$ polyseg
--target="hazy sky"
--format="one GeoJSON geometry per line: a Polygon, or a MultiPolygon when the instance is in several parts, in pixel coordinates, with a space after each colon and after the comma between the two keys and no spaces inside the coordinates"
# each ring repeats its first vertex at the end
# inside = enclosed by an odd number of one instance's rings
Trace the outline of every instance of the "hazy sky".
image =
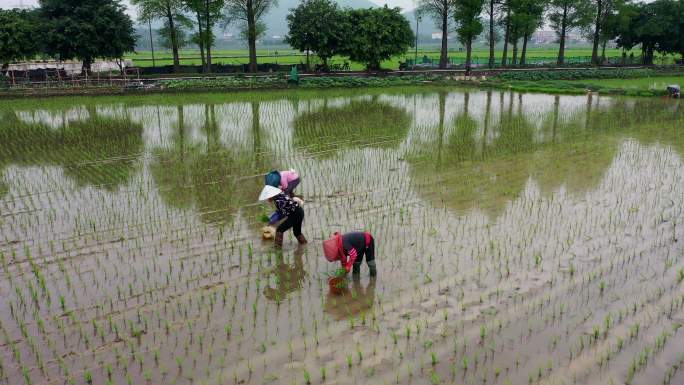
{"type": "MultiPolygon", "coordinates": [[[[38,6],[38,0],[0,0],[0,8],[13,8],[23,6],[38,6]]],[[[134,16],[135,13],[133,7],[131,7],[128,0],[123,0],[123,2],[129,9],[129,13],[134,16]]]]}
{"type": "MultiPolygon", "coordinates": [[[[370,0],[373,2],[380,5],[387,3],[388,6],[399,6],[405,10],[409,10],[414,8],[414,4],[415,0],[370,0]]],[[[17,7],[22,5],[27,6],[36,6],[39,0],[0,0],[0,8],[12,8],[17,7]]],[[[123,3],[127,5],[130,9],[129,13],[134,16],[135,12],[129,4],[129,0],[123,0],[123,3]]]]}

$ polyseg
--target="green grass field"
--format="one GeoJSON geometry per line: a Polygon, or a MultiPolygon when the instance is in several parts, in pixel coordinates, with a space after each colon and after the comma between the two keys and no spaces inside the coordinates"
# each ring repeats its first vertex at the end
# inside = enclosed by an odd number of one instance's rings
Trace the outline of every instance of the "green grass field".
{"type": "MultiPolygon", "coordinates": [[[[304,63],[306,58],[294,49],[261,49],[257,51],[258,63],[294,64],[304,63]]],[[[213,63],[235,65],[248,63],[248,51],[243,49],[233,49],[229,50],[217,50],[213,52],[213,63]]],[[[542,60],[553,62],[557,56],[557,48],[532,48],[528,50],[527,56],[529,61],[542,60]]],[[[571,48],[566,51],[566,60],[570,62],[577,61],[588,62],[591,55],[591,48],[571,48]]],[[[141,51],[136,53],[127,55],[126,58],[132,59],[135,65],[141,67],[149,67],[153,65],[151,51],[141,51]]],[[[182,65],[201,65],[199,50],[182,50],[180,54],[182,65]]],[[[382,63],[383,68],[392,69],[398,69],[399,63],[409,59],[413,60],[416,55],[414,51],[410,51],[405,55],[400,55],[382,63]]],[[[474,65],[486,65],[488,60],[489,52],[487,48],[473,49],[472,58],[474,65]]],[[[161,66],[173,64],[171,51],[155,51],[155,66],[161,66]]],[[[433,60],[439,60],[439,49],[432,46],[417,50],[418,63],[425,56],[433,60]]],[[[466,55],[465,51],[453,50],[448,53],[451,60],[464,61],[466,55]]],[[[621,50],[615,49],[606,50],[606,57],[617,57],[621,56],[621,50]]],[[[349,60],[344,57],[336,57],[331,60],[331,64],[342,64],[349,60]]],[[[359,63],[350,62],[351,70],[363,70],[364,66],[359,63]]],[[[503,52],[497,49],[496,56],[499,61],[503,52]]],[[[311,57],[312,63],[320,62],[313,54],[311,57]]],[[[638,55],[638,51],[633,54],[638,55]]]]}

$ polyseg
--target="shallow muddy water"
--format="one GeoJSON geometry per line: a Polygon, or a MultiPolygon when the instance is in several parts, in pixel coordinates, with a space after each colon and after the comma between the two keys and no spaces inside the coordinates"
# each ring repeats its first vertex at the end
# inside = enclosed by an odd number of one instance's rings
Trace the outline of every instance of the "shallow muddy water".
{"type": "Polygon", "coordinates": [[[58,99],[4,102],[0,109],[0,377],[7,384],[320,384],[631,384],[684,383],[684,336],[680,327],[684,321],[684,106],[679,101],[533,94],[436,88],[403,89],[58,99]],[[300,248],[288,233],[282,255],[260,238],[261,217],[273,210],[256,202],[265,171],[295,168],[303,178],[296,192],[306,200],[304,230],[310,244],[300,248]],[[326,277],[337,267],[323,259],[321,242],[331,231],[368,230],[375,236],[379,277],[371,279],[364,264],[360,280],[350,278],[341,296],[330,293],[326,277]]]}

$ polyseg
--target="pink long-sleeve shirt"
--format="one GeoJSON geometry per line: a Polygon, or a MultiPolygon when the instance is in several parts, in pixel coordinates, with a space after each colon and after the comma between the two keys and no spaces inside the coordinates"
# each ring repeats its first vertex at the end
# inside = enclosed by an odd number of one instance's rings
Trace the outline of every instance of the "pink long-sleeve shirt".
{"type": "Polygon", "coordinates": [[[281,177],[280,181],[280,185],[282,189],[286,189],[288,187],[289,183],[293,181],[298,178],[299,178],[299,175],[294,171],[280,171],[280,175],[281,177]]]}

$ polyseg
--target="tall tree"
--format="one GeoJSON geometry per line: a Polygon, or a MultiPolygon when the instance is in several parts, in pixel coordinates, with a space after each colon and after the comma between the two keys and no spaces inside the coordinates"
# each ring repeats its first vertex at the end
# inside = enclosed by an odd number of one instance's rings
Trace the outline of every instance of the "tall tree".
{"type": "Polygon", "coordinates": [[[131,18],[124,12],[124,8],[118,0],[40,0],[39,16],[41,17],[43,30],[42,39],[46,53],[61,60],[67,60],[77,58],[83,61],[83,72],[89,72],[93,61],[97,58],[119,59],[127,52],[131,52],[135,49],[136,36],[131,18]]]}
{"type": "Polygon", "coordinates": [[[633,47],[636,43],[634,41],[636,37],[635,32],[631,28],[632,19],[639,14],[639,4],[629,2],[625,2],[619,7],[617,21],[611,25],[612,37],[617,41],[617,46],[623,49],[623,64],[626,64],[626,49],[633,47]]]}
{"type": "Polygon", "coordinates": [[[492,69],[495,65],[495,55],[496,33],[495,28],[496,18],[496,14],[500,0],[486,0],[486,13],[488,17],[488,36],[487,36],[489,47],[489,54],[488,67],[492,69]]]}
{"type": "Polygon", "coordinates": [[[184,15],[179,14],[174,19],[173,28],[172,30],[168,20],[164,20],[162,27],[157,30],[158,40],[159,46],[165,49],[175,49],[180,50],[187,46],[192,42],[193,42],[187,31],[191,28],[193,24],[191,19],[190,19],[184,15]]]}
{"type": "Polygon", "coordinates": [[[442,33],[439,68],[442,69],[446,68],[448,63],[448,40],[449,24],[453,12],[454,0],[418,0],[418,7],[426,14],[431,16],[436,22],[438,27],[442,33]]]}
{"type": "Polygon", "coordinates": [[[294,48],[306,53],[307,68],[310,69],[309,53],[313,51],[317,54],[327,69],[327,60],[335,55],[342,48],[344,41],[343,31],[349,28],[341,11],[336,2],[329,0],[302,0],[296,8],[290,10],[287,19],[289,31],[284,41],[294,48]]]}
{"type": "Polygon", "coordinates": [[[146,19],[161,19],[165,21],[166,31],[168,31],[167,39],[171,44],[173,58],[174,72],[180,72],[179,45],[179,33],[177,23],[177,19],[182,16],[183,5],[182,0],[131,0],[131,3],[137,7],[140,17],[146,19]]]}
{"type": "Polygon", "coordinates": [[[38,51],[38,46],[36,37],[37,33],[37,24],[34,11],[21,10],[17,9],[7,10],[0,9],[0,63],[3,73],[8,67],[9,63],[13,61],[29,59],[36,55],[38,51]]]}
{"type": "Polygon", "coordinates": [[[549,5],[548,21],[551,27],[557,34],[559,39],[559,48],[557,62],[557,66],[563,66],[565,58],[565,51],[567,32],[573,29],[586,27],[591,21],[591,5],[590,0],[550,0],[549,5]]]}
{"type": "Polygon", "coordinates": [[[668,54],[680,54],[683,65],[684,63],[684,35],[684,1],[679,0],[679,1],[670,0],[668,1],[662,1],[664,7],[659,5],[658,9],[670,9],[667,13],[669,28],[669,33],[663,36],[658,46],[660,52],[668,54]]]}
{"type": "Polygon", "coordinates": [[[520,60],[520,65],[524,66],[526,62],[527,45],[532,35],[543,23],[543,18],[545,7],[545,0],[520,0],[518,3],[517,14],[521,36],[523,39],[523,43],[520,60]]]}
{"type": "Polygon", "coordinates": [[[518,43],[520,39],[524,34],[524,31],[527,18],[525,12],[525,0],[507,0],[508,14],[507,20],[508,26],[508,42],[512,47],[512,52],[510,64],[513,66],[518,66],[518,43]]]}
{"type": "Polygon", "coordinates": [[[215,41],[214,30],[215,26],[221,21],[226,26],[228,19],[223,12],[225,4],[225,0],[184,0],[186,6],[189,11],[195,14],[198,30],[194,40],[195,40],[200,48],[203,59],[203,68],[204,72],[211,72],[212,64],[212,47],[215,41]]]}
{"type": "Polygon", "coordinates": [[[592,0],[593,17],[592,44],[592,63],[596,65],[600,65],[600,58],[598,52],[599,47],[602,37],[602,30],[604,26],[604,22],[606,19],[606,15],[612,7],[612,0],[592,0]]]}
{"type": "Polygon", "coordinates": [[[671,53],[681,53],[684,47],[684,43],[681,42],[681,35],[671,36],[677,32],[684,30],[684,22],[681,17],[684,13],[682,8],[681,0],[657,0],[651,3],[643,3],[623,6],[619,8],[620,19],[629,18],[627,23],[619,22],[618,36],[617,40],[620,47],[630,49],[638,45],[641,45],[643,65],[652,65],[655,51],[666,54],[671,53]]]}
{"type": "Polygon", "coordinates": [[[456,29],[460,42],[466,46],[466,65],[465,63],[466,74],[469,74],[471,69],[471,61],[472,45],[473,39],[479,35],[483,30],[483,26],[480,17],[484,3],[483,0],[460,0],[455,3],[454,12],[454,17],[457,27],[456,29]]]}
{"type": "Polygon", "coordinates": [[[340,53],[349,56],[351,60],[366,64],[368,70],[378,70],[382,60],[386,60],[396,55],[405,54],[409,47],[414,45],[414,34],[407,19],[401,13],[401,9],[384,7],[380,8],[345,10],[347,22],[350,27],[346,30],[345,44],[340,53]]]}
{"type": "Polygon", "coordinates": [[[510,4],[511,0],[507,0],[502,3],[502,7],[506,10],[504,16],[500,21],[500,25],[501,23],[504,27],[504,43],[501,62],[501,67],[506,67],[507,65],[508,46],[510,41],[511,23],[511,8],[510,4]]]}
{"type": "Polygon", "coordinates": [[[241,20],[246,23],[247,31],[247,36],[249,51],[249,68],[250,72],[257,72],[256,42],[257,38],[257,25],[268,11],[277,4],[277,0],[226,0],[226,5],[228,10],[228,14],[234,19],[241,20]]]}

